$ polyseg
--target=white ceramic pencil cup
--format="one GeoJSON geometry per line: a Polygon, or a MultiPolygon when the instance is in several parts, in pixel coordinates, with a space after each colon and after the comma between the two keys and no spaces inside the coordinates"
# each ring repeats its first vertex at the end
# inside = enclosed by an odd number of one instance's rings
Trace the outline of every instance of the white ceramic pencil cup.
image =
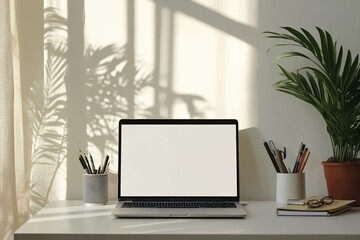
{"type": "Polygon", "coordinates": [[[276,199],[277,204],[286,204],[288,199],[305,199],[306,195],[305,180],[305,173],[277,173],[276,199]]]}
{"type": "Polygon", "coordinates": [[[83,201],[87,204],[106,204],[108,201],[108,174],[83,174],[83,201]]]}

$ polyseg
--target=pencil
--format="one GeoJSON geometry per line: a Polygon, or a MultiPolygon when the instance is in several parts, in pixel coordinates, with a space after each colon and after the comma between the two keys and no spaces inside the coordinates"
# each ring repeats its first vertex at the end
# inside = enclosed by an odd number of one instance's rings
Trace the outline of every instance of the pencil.
{"type": "Polygon", "coordinates": [[[299,173],[302,173],[304,169],[310,154],[310,151],[307,151],[305,156],[304,157],[301,167],[299,173]]]}
{"type": "Polygon", "coordinates": [[[308,148],[305,148],[302,152],[300,157],[298,166],[297,167],[297,171],[298,173],[303,163],[304,159],[305,156],[308,150],[308,148]]]}

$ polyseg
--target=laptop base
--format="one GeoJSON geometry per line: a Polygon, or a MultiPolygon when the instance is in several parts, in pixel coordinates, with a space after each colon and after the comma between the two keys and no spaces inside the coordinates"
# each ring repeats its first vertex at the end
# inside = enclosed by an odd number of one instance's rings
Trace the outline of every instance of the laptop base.
{"type": "Polygon", "coordinates": [[[246,214],[245,208],[239,203],[235,201],[236,208],[123,208],[122,206],[124,202],[118,202],[112,213],[115,217],[120,218],[245,218],[246,214]]]}

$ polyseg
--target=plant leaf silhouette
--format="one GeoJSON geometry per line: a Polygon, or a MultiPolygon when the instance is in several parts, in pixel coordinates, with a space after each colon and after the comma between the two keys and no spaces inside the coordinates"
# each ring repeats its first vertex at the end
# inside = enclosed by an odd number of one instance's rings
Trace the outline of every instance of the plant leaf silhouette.
{"type": "Polygon", "coordinates": [[[66,96],[64,86],[64,77],[66,73],[67,67],[65,55],[67,50],[67,45],[63,42],[61,38],[53,37],[60,35],[55,31],[66,31],[66,20],[57,14],[54,8],[44,9],[44,38],[45,42],[44,46],[45,60],[44,69],[45,77],[43,81],[33,81],[31,87],[31,91],[26,103],[26,116],[30,119],[32,123],[30,127],[32,140],[31,155],[32,166],[30,183],[31,189],[30,198],[30,202],[31,213],[34,214],[44,206],[48,200],[50,195],[51,189],[59,168],[65,160],[66,150],[66,129],[65,110],[66,96]],[[50,181],[45,181],[42,179],[48,179],[50,175],[50,181]]]}

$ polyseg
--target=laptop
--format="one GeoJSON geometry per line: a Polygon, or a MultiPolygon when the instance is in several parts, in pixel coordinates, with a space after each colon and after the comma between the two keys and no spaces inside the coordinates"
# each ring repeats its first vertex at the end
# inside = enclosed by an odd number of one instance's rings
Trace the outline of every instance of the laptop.
{"type": "Polygon", "coordinates": [[[120,218],[205,218],[243,218],[247,215],[245,209],[239,202],[238,121],[233,119],[136,119],[120,119],[119,124],[118,202],[111,214],[120,218]]]}

